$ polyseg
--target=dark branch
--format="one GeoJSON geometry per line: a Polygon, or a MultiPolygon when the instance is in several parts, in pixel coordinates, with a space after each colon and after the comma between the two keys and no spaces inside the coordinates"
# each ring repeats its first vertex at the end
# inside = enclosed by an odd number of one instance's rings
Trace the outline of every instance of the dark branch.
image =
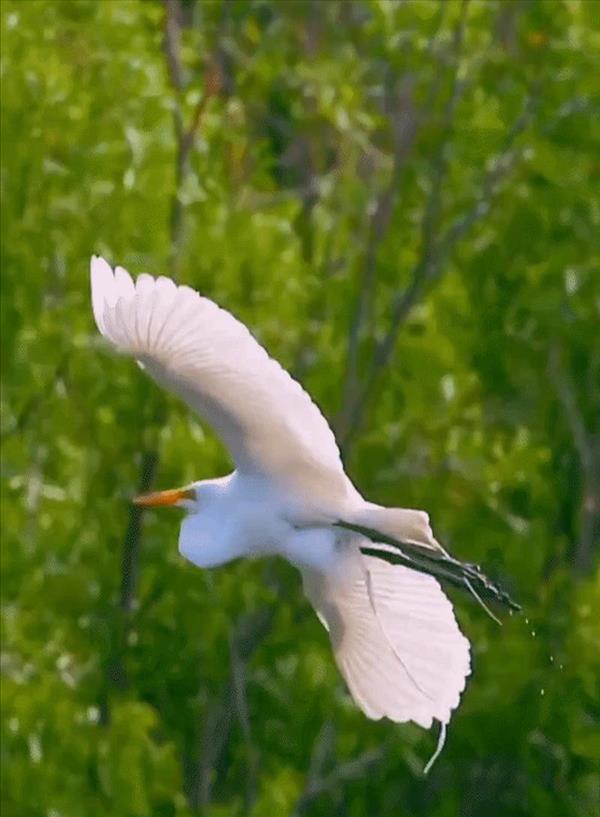
{"type": "Polygon", "coordinates": [[[547,367],[548,375],[563,411],[580,462],[582,477],[580,512],[579,537],[575,553],[575,569],[582,574],[590,569],[594,549],[600,541],[600,436],[588,430],[583,413],[578,405],[576,387],[570,374],[565,367],[559,347],[555,342],[550,348],[547,367]]]}
{"type": "Polygon", "coordinates": [[[565,368],[558,345],[554,342],[549,351],[547,368],[549,377],[554,387],[556,394],[561,405],[583,469],[590,472],[593,468],[593,452],[583,415],[577,404],[575,384],[565,368]]]}
{"type": "MultiPolygon", "coordinates": [[[[229,676],[223,687],[221,694],[215,699],[204,717],[204,726],[199,754],[191,773],[188,787],[190,808],[204,812],[211,802],[214,777],[214,771],[227,746],[236,713],[240,719],[241,726],[249,742],[249,725],[244,710],[245,705],[240,699],[240,673],[265,637],[271,628],[273,617],[273,609],[265,608],[251,614],[242,616],[237,625],[231,642],[232,660],[229,676]]],[[[246,796],[248,806],[253,796],[254,781],[249,781],[246,796]]],[[[249,755],[253,752],[249,744],[249,755]]]]}
{"type": "MultiPolygon", "coordinates": [[[[443,138],[432,164],[430,190],[423,214],[421,225],[421,254],[413,271],[411,283],[406,291],[397,297],[392,309],[391,329],[375,350],[366,379],[359,389],[356,381],[357,349],[365,305],[371,297],[375,279],[376,260],[374,251],[383,237],[383,232],[372,229],[365,262],[365,272],[358,302],[359,306],[350,336],[348,371],[344,400],[345,411],[342,426],[339,431],[343,453],[347,456],[353,438],[359,426],[373,385],[381,369],[385,367],[392,353],[400,326],[421,294],[432,260],[441,212],[442,189],[448,166],[449,136],[453,131],[456,107],[464,86],[459,80],[459,67],[464,38],[468,0],[463,0],[460,17],[454,31],[452,50],[454,57],[450,92],[445,108],[442,123],[443,138]]],[[[412,116],[406,116],[407,125],[402,126],[396,121],[396,145],[392,178],[390,186],[385,192],[381,202],[387,206],[385,228],[391,218],[391,206],[397,191],[400,172],[407,158],[416,134],[418,121],[421,117],[412,110],[412,116]]],[[[377,207],[373,218],[380,216],[377,207]]]]}
{"type": "MultiPolygon", "coordinates": [[[[446,267],[447,259],[460,240],[464,238],[474,225],[488,215],[502,183],[510,173],[522,155],[522,149],[515,148],[515,143],[531,121],[539,95],[539,84],[536,84],[526,99],[522,112],[508,133],[501,153],[490,162],[479,186],[479,193],[470,208],[450,225],[442,235],[436,238],[433,225],[436,221],[441,193],[441,181],[445,173],[446,159],[440,158],[434,171],[434,181],[424,213],[420,256],[412,271],[410,283],[407,289],[397,295],[393,303],[390,327],[374,353],[370,368],[353,406],[351,419],[343,443],[343,450],[347,453],[350,442],[356,434],[362,422],[367,407],[375,391],[378,378],[389,363],[401,329],[415,304],[419,302],[433,282],[439,278],[446,267]]],[[[454,105],[449,105],[449,115],[454,109],[454,105]]]]}
{"type": "Polygon", "coordinates": [[[345,410],[352,407],[358,384],[358,355],[360,342],[373,296],[376,282],[377,262],[377,252],[389,228],[396,199],[400,191],[400,177],[410,153],[417,131],[418,119],[412,98],[412,84],[406,77],[394,102],[388,101],[394,136],[394,152],[393,165],[388,184],[377,198],[370,222],[366,248],[353,318],[351,322],[343,397],[343,409],[337,427],[338,432],[343,440],[351,414],[345,410]]]}
{"type": "Polygon", "coordinates": [[[173,119],[176,147],[175,185],[171,200],[170,219],[171,264],[174,268],[178,256],[183,233],[184,210],[181,200],[181,189],[189,170],[189,157],[209,99],[220,92],[222,83],[222,75],[220,65],[216,57],[211,57],[207,64],[202,92],[193,112],[188,126],[186,128],[181,97],[186,87],[184,66],[181,57],[181,41],[183,14],[181,0],[164,0],[165,10],[163,47],[167,66],[167,72],[174,92],[173,119]]]}
{"type": "Polygon", "coordinates": [[[300,817],[314,800],[324,794],[335,792],[346,782],[362,777],[370,767],[380,762],[385,757],[385,747],[380,747],[368,750],[354,759],[341,763],[331,772],[325,776],[312,779],[298,801],[290,817],[300,817]]]}
{"type": "MultiPolygon", "coordinates": [[[[124,613],[130,614],[134,605],[139,567],[141,535],[142,508],[130,502],[128,522],[124,540],[122,562],[120,599],[119,606],[124,613]]],[[[143,451],[138,486],[138,494],[148,493],[152,485],[158,462],[158,456],[156,451],[143,451]]]]}
{"type": "Polygon", "coordinates": [[[239,647],[234,636],[230,640],[230,667],[231,689],[233,708],[238,719],[246,746],[246,756],[247,768],[245,778],[245,812],[250,813],[256,797],[257,786],[258,756],[257,750],[252,739],[252,733],[246,691],[246,663],[239,654],[239,647]]]}

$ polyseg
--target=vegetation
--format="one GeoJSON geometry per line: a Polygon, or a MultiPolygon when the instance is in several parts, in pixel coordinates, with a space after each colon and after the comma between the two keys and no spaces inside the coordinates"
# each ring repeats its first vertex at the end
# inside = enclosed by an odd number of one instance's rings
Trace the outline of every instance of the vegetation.
{"type": "Polygon", "coordinates": [[[591,0],[404,0],[214,0],[2,0],[2,472],[3,806],[13,817],[263,817],[267,816],[588,817],[600,813],[600,428],[600,123],[594,103],[600,91],[598,3],[591,0]],[[128,499],[141,489],[170,487],[230,470],[225,450],[199,419],[148,381],[131,362],[108,354],[92,324],[87,262],[94,251],[137,272],[167,273],[199,289],[244,320],[270,351],[304,383],[333,422],[353,481],[374,501],[429,509],[439,538],[457,557],[481,563],[525,608],[498,627],[466,596],[449,591],[474,650],[474,672],[451,726],[445,751],[427,779],[421,773],[437,737],[414,726],[368,721],[351,703],[333,663],[326,634],[303,597],[296,571],[277,560],[234,564],[213,572],[195,570],[178,556],[176,514],[137,514],[128,499]]]}

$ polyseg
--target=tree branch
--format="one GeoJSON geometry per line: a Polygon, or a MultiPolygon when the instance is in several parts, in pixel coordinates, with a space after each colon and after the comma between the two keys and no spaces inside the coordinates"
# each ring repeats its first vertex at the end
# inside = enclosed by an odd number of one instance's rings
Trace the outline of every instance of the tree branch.
{"type": "Polygon", "coordinates": [[[312,747],[310,760],[305,787],[298,799],[290,817],[300,817],[315,795],[313,793],[318,789],[323,776],[323,770],[326,763],[334,757],[335,730],[330,720],[326,720],[321,727],[316,736],[312,747]]]}
{"type": "MultiPolygon", "coordinates": [[[[431,85],[427,100],[421,112],[416,110],[413,99],[413,80],[408,74],[400,81],[399,92],[395,101],[389,90],[389,81],[386,103],[391,124],[394,145],[393,164],[388,185],[377,198],[370,222],[367,243],[353,317],[350,325],[348,350],[342,395],[342,408],[335,424],[336,432],[342,443],[347,437],[352,422],[353,410],[359,388],[359,348],[374,295],[377,267],[377,251],[387,232],[391,220],[396,199],[400,191],[401,174],[408,160],[420,126],[428,116],[442,81],[444,72],[438,71],[431,85]]],[[[442,24],[446,11],[446,4],[442,3],[438,9],[437,23],[429,42],[428,53],[434,55],[436,35],[442,24]]],[[[460,21],[458,28],[459,36],[458,49],[462,42],[464,21],[468,0],[463,0],[460,21]]],[[[456,40],[453,46],[456,52],[457,45],[456,40]]]]}
{"type": "MultiPolygon", "coordinates": [[[[340,764],[331,772],[323,777],[318,774],[309,775],[306,787],[289,817],[301,817],[305,812],[308,806],[317,798],[325,794],[337,791],[344,783],[362,777],[370,767],[380,762],[385,755],[385,747],[368,750],[356,758],[340,764]]],[[[323,740],[321,731],[318,736],[316,741],[323,740]]],[[[321,748],[317,745],[313,749],[313,753],[321,748]]]]}
{"type": "MultiPolygon", "coordinates": [[[[392,304],[392,314],[389,329],[375,350],[369,370],[352,408],[351,417],[346,434],[342,441],[343,450],[347,457],[350,444],[360,427],[367,407],[376,389],[377,380],[391,359],[400,331],[413,307],[424,295],[428,286],[440,277],[450,254],[475,224],[482,220],[490,211],[501,184],[510,173],[524,152],[515,147],[515,142],[525,129],[532,118],[539,95],[539,82],[527,97],[522,111],[507,135],[502,153],[490,162],[479,186],[480,192],[467,212],[455,220],[441,236],[437,237],[435,227],[438,222],[442,183],[446,171],[447,161],[443,155],[439,157],[434,167],[432,184],[428,202],[424,211],[421,232],[421,252],[411,274],[409,286],[397,295],[392,304]]],[[[456,104],[450,104],[447,110],[447,118],[452,116],[456,104]]]]}
{"type": "Polygon", "coordinates": [[[185,73],[181,57],[181,42],[183,15],[181,0],[164,0],[165,10],[163,46],[169,78],[174,91],[173,114],[173,121],[176,144],[175,184],[171,199],[170,214],[171,266],[173,272],[178,258],[183,233],[184,213],[181,198],[181,190],[189,170],[189,157],[209,99],[220,92],[222,84],[222,75],[219,62],[214,55],[209,58],[205,75],[203,90],[192,114],[189,125],[185,125],[181,95],[186,88],[185,73]]]}
{"type": "MultiPolygon", "coordinates": [[[[121,570],[121,583],[119,597],[119,605],[120,615],[117,615],[110,653],[105,667],[106,683],[101,692],[99,703],[100,721],[104,726],[109,722],[110,714],[109,705],[110,691],[115,687],[121,689],[127,687],[128,681],[124,660],[127,647],[127,637],[131,624],[131,615],[134,611],[141,549],[142,519],[142,508],[130,503],[127,525],[123,543],[121,570]]],[[[138,493],[145,493],[151,488],[158,463],[157,451],[143,451],[138,486],[138,493]]]]}
{"type": "MultiPolygon", "coordinates": [[[[124,539],[122,562],[120,599],[119,604],[121,610],[128,615],[132,612],[135,599],[138,578],[141,534],[142,508],[130,502],[128,522],[124,539]]],[[[140,474],[137,493],[141,494],[149,492],[153,482],[158,462],[158,455],[155,450],[143,451],[140,468],[140,474]]]]}
{"type": "Polygon", "coordinates": [[[559,347],[556,342],[549,349],[547,368],[549,378],[554,387],[558,400],[561,405],[581,465],[582,477],[579,535],[574,561],[576,571],[581,574],[587,573],[591,566],[593,552],[600,542],[600,436],[588,431],[583,414],[577,405],[576,388],[570,375],[565,368],[559,347]]]}
{"type": "MultiPolygon", "coordinates": [[[[445,108],[442,123],[443,138],[432,165],[430,190],[421,220],[421,256],[414,269],[410,286],[396,301],[392,310],[392,319],[390,331],[374,352],[366,382],[362,388],[357,388],[356,369],[356,353],[362,308],[358,313],[351,331],[348,369],[353,379],[348,378],[344,396],[345,422],[339,430],[342,450],[348,457],[351,442],[358,428],[367,398],[379,370],[385,366],[393,348],[400,325],[418,298],[431,261],[431,257],[441,212],[441,193],[448,166],[448,154],[449,136],[452,132],[456,107],[464,85],[459,80],[459,64],[463,45],[467,9],[469,0],[463,0],[460,16],[454,31],[452,48],[454,69],[452,75],[450,92],[445,108]]],[[[417,118],[413,113],[413,124],[408,130],[409,138],[397,139],[396,166],[399,171],[406,158],[417,131],[417,118]]],[[[369,275],[365,277],[359,301],[361,306],[370,296],[374,281],[375,257],[368,247],[366,265],[369,275]]],[[[392,185],[387,192],[390,200],[398,184],[398,176],[396,172],[392,176],[392,185]]],[[[373,231],[372,235],[380,241],[382,236],[373,231]]],[[[392,215],[389,207],[388,219],[392,215]]]]}
{"type": "Polygon", "coordinates": [[[593,466],[592,452],[583,416],[579,409],[576,399],[576,390],[571,378],[565,369],[558,345],[554,343],[550,348],[548,358],[547,371],[563,410],[583,469],[587,471],[591,470],[593,466]]]}
{"type": "MultiPolygon", "coordinates": [[[[189,803],[191,808],[204,814],[211,802],[214,771],[227,745],[236,713],[240,719],[241,727],[247,739],[249,764],[255,763],[255,756],[251,747],[249,725],[245,701],[240,700],[240,667],[244,668],[271,628],[273,619],[273,612],[271,608],[265,608],[251,614],[243,615],[239,620],[231,641],[232,649],[232,661],[228,678],[223,687],[221,693],[213,702],[204,718],[204,726],[199,754],[189,779],[189,803]]],[[[246,793],[246,804],[249,810],[255,791],[255,775],[254,780],[250,781],[246,793]]],[[[251,770],[256,768],[250,765],[251,770]]]]}
{"type": "Polygon", "coordinates": [[[393,165],[388,184],[376,199],[375,205],[370,221],[367,243],[358,290],[353,318],[350,327],[348,350],[343,390],[342,411],[336,424],[338,433],[343,438],[349,418],[347,409],[351,406],[358,384],[358,355],[361,338],[375,287],[377,267],[377,251],[388,230],[391,220],[395,201],[398,195],[401,172],[409,156],[418,128],[418,120],[412,98],[412,82],[406,77],[401,85],[396,104],[396,111],[402,111],[402,116],[391,114],[394,133],[394,148],[393,165]]]}
{"type": "Polygon", "coordinates": [[[251,727],[246,692],[246,662],[241,659],[235,637],[231,637],[230,642],[230,670],[232,698],[235,713],[239,721],[246,746],[246,753],[247,769],[245,777],[245,797],[244,810],[249,814],[256,797],[257,785],[257,751],[252,739],[251,727]]]}

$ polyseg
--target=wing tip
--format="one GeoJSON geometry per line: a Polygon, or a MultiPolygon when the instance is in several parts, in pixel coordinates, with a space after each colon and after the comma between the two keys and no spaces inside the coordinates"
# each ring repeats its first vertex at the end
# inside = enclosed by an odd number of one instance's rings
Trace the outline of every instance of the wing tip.
{"type": "Polygon", "coordinates": [[[114,276],[113,271],[109,264],[103,257],[93,254],[90,259],[90,279],[92,308],[96,324],[99,330],[103,335],[105,334],[104,311],[108,294],[114,285],[114,276]]]}
{"type": "Polygon", "coordinates": [[[120,298],[129,299],[135,295],[135,286],[132,278],[128,271],[121,266],[111,267],[104,257],[93,254],[90,259],[90,277],[92,308],[97,327],[103,335],[107,335],[107,328],[105,316],[107,306],[112,308],[120,298]]]}
{"type": "Polygon", "coordinates": [[[90,260],[90,273],[92,278],[100,276],[106,277],[107,274],[113,277],[113,271],[111,267],[103,256],[92,254],[90,260]]]}

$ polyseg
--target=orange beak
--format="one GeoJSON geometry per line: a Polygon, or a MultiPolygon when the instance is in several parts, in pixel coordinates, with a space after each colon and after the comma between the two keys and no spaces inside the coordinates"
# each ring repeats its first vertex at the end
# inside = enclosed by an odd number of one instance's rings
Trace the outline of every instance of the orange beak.
{"type": "Polygon", "coordinates": [[[160,507],[175,506],[183,500],[195,500],[195,490],[187,488],[181,488],[149,493],[138,496],[132,500],[134,504],[143,507],[160,507]]]}

